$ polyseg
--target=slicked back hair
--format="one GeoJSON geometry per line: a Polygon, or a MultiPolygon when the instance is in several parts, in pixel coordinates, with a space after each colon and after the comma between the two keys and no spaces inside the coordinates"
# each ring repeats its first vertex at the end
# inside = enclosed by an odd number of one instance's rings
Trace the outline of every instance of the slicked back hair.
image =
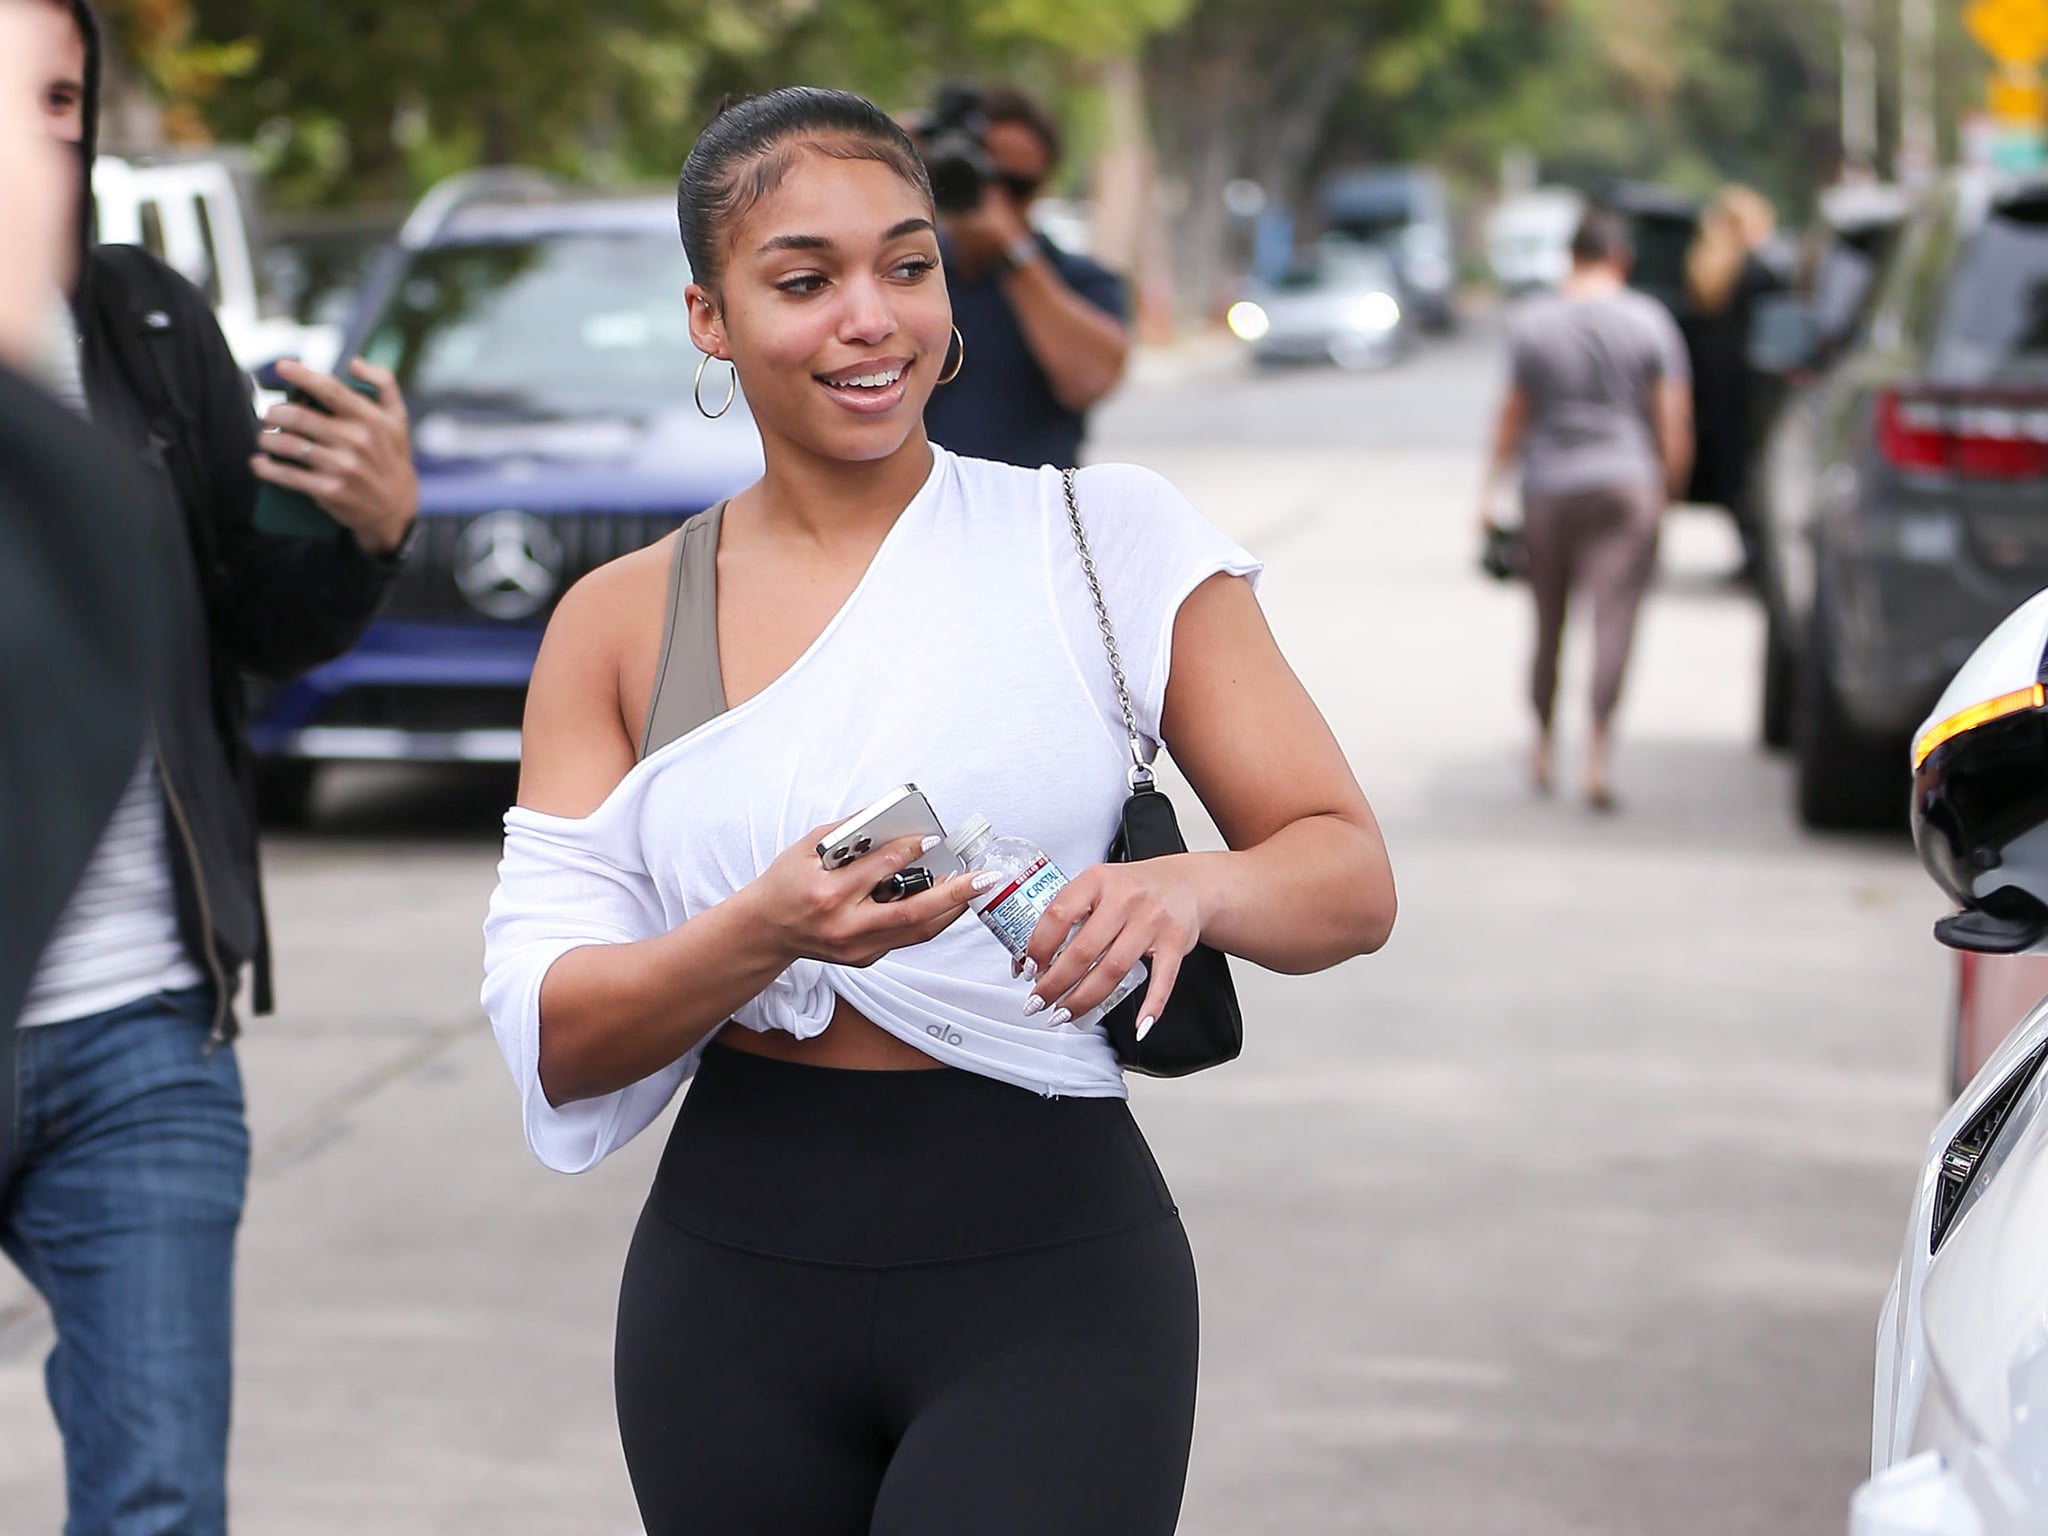
{"type": "Polygon", "coordinates": [[[872,102],[854,93],[809,86],[793,86],[723,102],[690,151],[678,180],[678,216],[682,242],[695,280],[716,293],[725,269],[732,230],[760,200],[774,190],[802,155],[814,152],[836,158],[879,162],[895,172],[930,206],[933,198],[924,164],[906,130],[872,102]]]}

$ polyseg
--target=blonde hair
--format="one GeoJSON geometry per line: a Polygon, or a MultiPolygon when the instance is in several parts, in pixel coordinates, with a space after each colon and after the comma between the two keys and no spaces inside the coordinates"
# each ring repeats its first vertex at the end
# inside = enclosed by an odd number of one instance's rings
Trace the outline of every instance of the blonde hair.
{"type": "Polygon", "coordinates": [[[1722,190],[1704,212],[1686,258],[1687,289],[1695,305],[1708,312],[1720,311],[1728,302],[1748,254],[1773,236],[1776,216],[1767,200],[1746,186],[1730,185],[1722,190]]]}

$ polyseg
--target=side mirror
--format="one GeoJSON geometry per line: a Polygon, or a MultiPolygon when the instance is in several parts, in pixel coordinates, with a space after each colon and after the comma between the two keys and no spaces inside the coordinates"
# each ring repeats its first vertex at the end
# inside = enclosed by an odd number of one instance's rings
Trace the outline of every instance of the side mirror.
{"type": "Polygon", "coordinates": [[[1753,312],[1747,342],[1747,360],[1752,369],[1768,375],[1787,375],[1811,366],[1820,353],[1822,339],[1818,320],[1808,300],[1796,294],[1777,293],[1760,296],[1753,312]]]}

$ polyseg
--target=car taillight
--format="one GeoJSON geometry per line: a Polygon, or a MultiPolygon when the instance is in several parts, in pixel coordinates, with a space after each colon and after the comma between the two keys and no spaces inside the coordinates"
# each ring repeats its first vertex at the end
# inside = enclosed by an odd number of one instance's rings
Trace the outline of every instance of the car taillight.
{"type": "Polygon", "coordinates": [[[1913,472],[1944,472],[1972,478],[2014,479],[2048,477],[2048,396],[1884,390],[1876,398],[1876,435],[1879,452],[1893,466],[1913,472]]]}

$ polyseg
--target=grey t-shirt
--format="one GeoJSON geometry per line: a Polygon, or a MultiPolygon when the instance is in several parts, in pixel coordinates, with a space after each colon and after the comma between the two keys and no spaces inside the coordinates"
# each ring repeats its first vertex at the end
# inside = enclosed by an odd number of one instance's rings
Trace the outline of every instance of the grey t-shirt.
{"type": "Polygon", "coordinates": [[[1524,495],[1562,495],[1614,485],[1662,484],[1664,476],[1654,428],[1655,385],[1662,380],[1687,381],[1690,373],[1682,337],[1668,311],[1653,298],[1627,289],[1594,297],[1546,295],[1525,301],[1508,318],[1513,380],[1527,398],[1528,416],[1521,449],[1524,495]]]}

